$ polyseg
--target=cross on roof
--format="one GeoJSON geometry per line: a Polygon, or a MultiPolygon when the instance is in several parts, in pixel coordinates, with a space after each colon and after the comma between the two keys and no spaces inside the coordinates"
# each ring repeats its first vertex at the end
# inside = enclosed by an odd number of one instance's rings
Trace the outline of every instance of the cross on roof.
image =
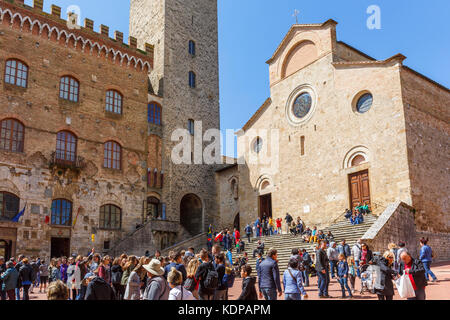
{"type": "Polygon", "coordinates": [[[296,9],[295,8],[294,13],[292,16],[293,17],[297,18],[296,19],[296,24],[298,24],[298,15],[301,13],[296,9]]]}

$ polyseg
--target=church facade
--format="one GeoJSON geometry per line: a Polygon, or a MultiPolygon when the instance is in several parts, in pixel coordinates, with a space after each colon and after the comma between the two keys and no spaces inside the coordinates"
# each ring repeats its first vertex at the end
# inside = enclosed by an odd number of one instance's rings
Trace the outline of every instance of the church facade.
{"type": "Polygon", "coordinates": [[[330,20],[320,24],[304,24],[292,26],[272,57],[268,59],[271,95],[238,133],[238,164],[228,166],[216,173],[223,226],[240,225],[241,229],[263,215],[284,218],[287,213],[303,219],[308,226],[326,227],[339,219],[346,208],[353,208],[360,204],[368,204],[374,213],[380,215],[392,202],[401,201],[414,208],[416,229],[435,238],[441,236],[448,243],[450,228],[450,193],[449,150],[450,90],[403,65],[406,56],[398,54],[385,60],[377,60],[336,39],[336,21],[330,20]]]}

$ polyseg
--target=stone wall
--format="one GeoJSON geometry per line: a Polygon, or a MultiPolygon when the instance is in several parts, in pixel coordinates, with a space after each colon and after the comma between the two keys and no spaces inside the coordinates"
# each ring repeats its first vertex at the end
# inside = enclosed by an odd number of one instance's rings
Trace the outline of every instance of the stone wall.
{"type": "Polygon", "coordinates": [[[412,206],[417,210],[416,221],[419,230],[450,233],[450,169],[448,165],[450,161],[450,110],[449,106],[450,96],[449,90],[420,76],[408,68],[403,68],[401,72],[403,103],[404,103],[407,139],[409,168],[411,183],[412,206]]]}
{"type": "Polygon", "coordinates": [[[418,257],[420,249],[419,241],[422,237],[429,238],[429,244],[433,250],[435,257],[435,261],[450,261],[450,235],[447,233],[440,233],[424,232],[418,231],[415,222],[415,218],[414,209],[408,205],[402,202],[398,202],[390,204],[377,220],[365,234],[361,239],[368,244],[372,251],[376,251],[382,253],[387,250],[389,244],[392,243],[398,244],[400,241],[404,241],[408,250],[414,257],[418,257]]]}

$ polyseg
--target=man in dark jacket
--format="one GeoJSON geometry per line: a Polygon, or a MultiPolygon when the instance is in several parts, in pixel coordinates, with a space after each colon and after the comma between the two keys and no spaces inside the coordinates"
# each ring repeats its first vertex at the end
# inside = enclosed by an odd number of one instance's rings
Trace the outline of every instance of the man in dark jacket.
{"type": "Polygon", "coordinates": [[[262,256],[264,253],[265,244],[260,240],[258,240],[258,244],[257,248],[253,251],[253,258],[257,257],[256,256],[256,254],[260,253],[262,256]]]}
{"type": "Polygon", "coordinates": [[[218,280],[219,284],[217,289],[215,291],[213,300],[228,300],[226,299],[227,293],[227,285],[223,283],[223,279],[225,274],[226,269],[225,266],[225,254],[221,253],[215,257],[215,261],[216,265],[215,269],[218,274],[218,280]]]}
{"type": "Polygon", "coordinates": [[[259,266],[260,271],[258,277],[259,291],[259,295],[262,300],[263,296],[266,300],[277,300],[277,290],[278,292],[278,296],[282,296],[282,290],[281,286],[280,275],[277,258],[277,250],[271,248],[268,253],[267,257],[259,266]]]}
{"type": "Polygon", "coordinates": [[[243,280],[242,287],[242,292],[238,299],[236,300],[257,301],[258,297],[256,289],[256,277],[251,277],[252,269],[250,265],[246,265],[242,267],[241,272],[241,276],[243,280]]]}
{"type": "Polygon", "coordinates": [[[303,249],[302,252],[302,262],[304,267],[303,276],[305,282],[304,287],[308,287],[309,285],[309,277],[311,269],[312,261],[312,260],[309,254],[306,249],[303,249]]]}
{"type": "Polygon", "coordinates": [[[340,254],[344,254],[344,255],[347,259],[350,255],[351,257],[351,249],[349,245],[348,244],[347,245],[345,240],[342,240],[341,244],[337,247],[338,253],[340,254]]]}
{"type": "Polygon", "coordinates": [[[181,273],[183,277],[183,284],[185,280],[186,282],[187,276],[187,272],[182,262],[182,256],[181,252],[171,252],[169,256],[170,260],[171,258],[171,263],[169,264],[164,268],[165,272],[164,276],[167,280],[167,277],[172,268],[175,267],[177,271],[181,272],[181,273]]]}
{"type": "Polygon", "coordinates": [[[400,275],[406,274],[410,276],[410,279],[414,289],[416,297],[414,298],[408,298],[408,300],[426,300],[426,296],[425,289],[428,284],[427,280],[425,276],[425,269],[423,263],[418,259],[413,259],[407,251],[403,251],[400,256],[401,262],[399,270],[400,275]]]}
{"type": "Polygon", "coordinates": [[[85,300],[98,300],[102,301],[115,300],[115,293],[109,284],[102,278],[98,276],[93,277],[89,278],[89,283],[87,287],[85,296],[85,300]]]}
{"type": "Polygon", "coordinates": [[[380,279],[376,282],[375,287],[375,292],[377,295],[379,300],[393,300],[394,293],[393,280],[397,275],[396,271],[392,269],[392,266],[394,261],[394,257],[392,253],[386,252],[383,257],[377,257],[373,259],[373,264],[380,267],[380,279]]]}
{"type": "Polygon", "coordinates": [[[319,248],[316,253],[316,262],[315,266],[317,273],[318,278],[319,298],[331,298],[328,294],[328,289],[330,280],[329,277],[329,262],[326,251],[325,252],[326,246],[326,241],[322,241],[319,248]]]}
{"type": "MultiPolygon", "coordinates": [[[[22,282],[21,284],[20,276],[19,276],[17,281],[17,285],[15,290],[16,296],[16,300],[20,300],[20,291],[22,287],[22,282]]],[[[16,263],[15,268],[19,274],[20,269],[23,265],[22,260],[26,257],[23,255],[19,255],[17,265],[16,263]]]]}
{"type": "Polygon", "coordinates": [[[23,300],[29,300],[29,291],[32,284],[35,279],[35,275],[33,269],[29,263],[28,259],[24,258],[22,261],[22,265],[19,270],[19,276],[21,283],[23,287],[23,300]]]}
{"type": "Polygon", "coordinates": [[[200,256],[202,263],[198,268],[195,277],[199,282],[199,295],[202,300],[212,300],[214,296],[215,288],[207,288],[205,279],[206,280],[209,272],[216,272],[212,263],[209,259],[208,250],[201,250],[200,256]]]}

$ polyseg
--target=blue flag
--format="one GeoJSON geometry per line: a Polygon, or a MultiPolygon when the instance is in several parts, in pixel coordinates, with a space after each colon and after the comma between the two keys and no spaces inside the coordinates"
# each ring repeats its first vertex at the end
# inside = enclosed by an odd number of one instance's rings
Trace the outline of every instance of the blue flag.
{"type": "Polygon", "coordinates": [[[19,222],[19,220],[23,215],[25,211],[26,207],[26,204],[23,209],[12,219],[12,222],[19,222]]]}

